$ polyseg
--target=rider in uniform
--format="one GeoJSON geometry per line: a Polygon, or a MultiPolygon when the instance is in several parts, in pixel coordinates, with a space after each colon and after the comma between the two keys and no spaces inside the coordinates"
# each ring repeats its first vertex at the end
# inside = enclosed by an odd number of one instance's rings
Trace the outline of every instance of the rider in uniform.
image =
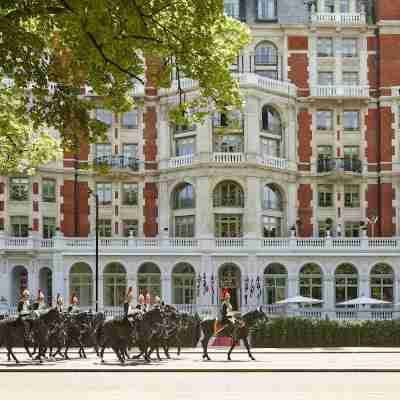
{"type": "Polygon", "coordinates": [[[138,298],[138,303],[136,307],[140,312],[144,313],[146,310],[145,302],[145,298],[143,294],[140,294],[138,298]]]}
{"type": "Polygon", "coordinates": [[[155,296],[154,301],[153,309],[157,309],[161,310],[162,309],[161,304],[161,300],[159,296],[155,296]]]}
{"type": "Polygon", "coordinates": [[[217,334],[224,330],[229,325],[234,323],[233,307],[232,306],[230,302],[230,296],[229,289],[225,288],[222,291],[222,295],[221,297],[222,301],[221,314],[221,318],[219,322],[219,329],[217,326],[215,329],[215,334],[217,334]]]}
{"type": "Polygon", "coordinates": [[[33,311],[34,311],[36,316],[38,317],[42,314],[41,313],[47,310],[47,306],[45,301],[45,297],[43,292],[40,288],[38,291],[38,295],[36,300],[32,307],[33,311]]]}
{"type": "Polygon", "coordinates": [[[24,332],[25,340],[28,340],[29,338],[30,323],[26,320],[31,316],[31,308],[29,300],[30,292],[26,289],[24,289],[21,294],[21,297],[18,303],[17,309],[18,313],[18,321],[23,324],[24,328],[24,332]]]}
{"type": "Polygon", "coordinates": [[[129,286],[128,290],[124,304],[124,318],[126,319],[131,312],[132,308],[133,296],[133,288],[129,286]]]}
{"type": "Polygon", "coordinates": [[[64,304],[64,300],[62,296],[58,292],[56,299],[56,309],[61,313],[63,312],[64,304]]]}
{"type": "Polygon", "coordinates": [[[145,301],[144,310],[146,312],[151,310],[151,296],[149,292],[147,292],[145,297],[145,301]]]}
{"type": "Polygon", "coordinates": [[[71,303],[69,307],[68,308],[68,313],[73,314],[77,314],[80,312],[79,305],[78,307],[79,301],[78,296],[74,293],[71,298],[71,303]]]}

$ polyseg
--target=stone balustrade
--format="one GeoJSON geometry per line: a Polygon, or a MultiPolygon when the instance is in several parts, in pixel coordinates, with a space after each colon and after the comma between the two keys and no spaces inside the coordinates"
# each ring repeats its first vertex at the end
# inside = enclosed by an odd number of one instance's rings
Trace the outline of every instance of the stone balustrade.
{"type": "Polygon", "coordinates": [[[311,15],[311,22],[316,25],[320,25],[349,26],[347,25],[353,26],[366,25],[366,17],[365,13],[318,13],[316,12],[311,15]]]}
{"type": "Polygon", "coordinates": [[[369,98],[369,86],[348,86],[342,85],[324,86],[320,86],[319,85],[311,87],[311,96],[321,98],[369,98]]]}

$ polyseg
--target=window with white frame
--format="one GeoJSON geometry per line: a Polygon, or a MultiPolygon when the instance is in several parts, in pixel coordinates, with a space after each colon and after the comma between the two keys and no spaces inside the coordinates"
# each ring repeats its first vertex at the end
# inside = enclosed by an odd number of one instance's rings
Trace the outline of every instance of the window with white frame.
{"type": "Polygon", "coordinates": [[[350,221],[346,221],[345,224],[345,236],[348,237],[359,237],[360,235],[360,222],[358,221],[354,222],[350,221]]]}
{"type": "Polygon", "coordinates": [[[50,239],[54,236],[56,228],[56,218],[54,217],[43,217],[43,238],[48,239],[50,239]]]}
{"type": "Polygon", "coordinates": [[[322,184],[318,185],[318,206],[322,208],[328,208],[333,207],[333,186],[331,185],[320,185],[322,184]]]}
{"type": "Polygon", "coordinates": [[[112,223],[111,219],[99,219],[98,228],[99,236],[102,237],[111,237],[112,235],[112,223]]]}
{"type": "Polygon", "coordinates": [[[332,57],[333,55],[333,39],[330,37],[321,37],[317,39],[317,53],[318,57],[332,57]]]}
{"type": "Polygon", "coordinates": [[[278,64],[278,56],[277,49],[275,45],[269,42],[264,42],[257,45],[257,46],[255,50],[255,66],[260,65],[275,66],[278,64]]]}
{"type": "Polygon", "coordinates": [[[335,11],[335,0],[324,0],[324,12],[327,13],[334,13],[335,11]]]}
{"type": "Polygon", "coordinates": [[[56,200],[56,181],[53,179],[43,179],[42,182],[42,198],[43,202],[55,202],[56,200]]]}
{"type": "Polygon", "coordinates": [[[177,216],[176,215],[174,223],[175,221],[174,231],[175,237],[185,237],[189,238],[190,237],[194,237],[195,229],[195,216],[193,215],[186,215],[184,216],[177,216]]]}
{"type": "Polygon", "coordinates": [[[273,184],[269,184],[264,186],[263,201],[263,209],[267,210],[271,210],[282,211],[283,207],[282,195],[281,194],[278,188],[273,184]]]}
{"type": "Polygon", "coordinates": [[[262,122],[261,126],[262,130],[271,134],[282,136],[282,125],[281,118],[278,111],[273,107],[269,105],[264,105],[262,109],[262,122]]]}
{"type": "Polygon", "coordinates": [[[316,114],[316,126],[317,130],[332,130],[333,128],[333,111],[331,110],[318,110],[316,114]]]}
{"type": "Polygon", "coordinates": [[[28,200],[29,192],[29,179],[27,178],[10,178],[10,200],[13,201],[24,201],[28,200]]]}
{"type": "Polygon", "coordinates": [[[323,221],[318,221],[318,237],[324,238],[322,237],[327,237],[327,232],[331,229],[331,225],[326,222],[326,220],[321,220],[323,221]]]}
{"type": "Polygon", "coordinates": [[[265,157],[279,157],[281,156],[280,151],[280,141],[275,139],[263,137],[261,137],[260,140],[261,151],[261,155],[265,157]]]}
{"type": "Polygon", "coordinates": [[[244,194],[242,188],[236,182],[228,181],[224,181],[220,183],[215,189],[213,195],[213,203],[214,207],[237,207],[244,208],[244,194]]]}
{"type": "Polygon", "coordinates": [[[342,56],[345,57],[357,57],[358,53],[358,39],[356,38],[343,38],[342,41],[342,56]]]}
{"type": "Polygon", "coordinates": [[[108,162],[112,156],[112,148],[111,144],[107,143],[99,143],[95,145],[96,159],[99,162],[108,162]]]}
{"type": "Polygon", "coordinates": [[[121,121],[121,127],[125,129],[134,129],[138,127],[138,111],[136,110],[131,110],[133,111],[126,112],[122,114],[121,121]]]}
{"type": "Polygon", "coordinates": [[[282,219],[278,217],[270,216],[263,216],[263,237],[281,237],[281,233],[282,219]]]}
{"type": "Polygon", "coordinates": [[[29,217],[27,216],[11,216],[10,219],[11,231],[11,235],[14,237],[28,237],[29,233],[29,217]]]}
{"type": "Polygon", "coordinates": [[[218,238],[237,238],[242,236],[242,215],[228,214],[215,214],[215,236],[218,238]]]}
{"type": "Polygon", "coordinates": [[[183,183],[185,184],[180,185],[174,190],[173,195],[173,209],[177,210],[186,209],[190,209],[195,208],[195,195],[193,185],[187,183],[183,183]]]}
{"type": "Polygon", "coordinates": [[[334,84],[334,76],[333,72],[329,71],[324,71],[322,72],[318,72],[318,85],[323,86],[333,86],[334,84]]]}
{"type": "Polygon", "coordinates": [[[349,13],[350,11],[350,0],[340,0],[340,13],[349,13]]]}
{"type": "Polygon", "coordinates": [[[196,138],[193,136],[189,137],[183,137],[175,138],[175,156],[180,157],[178,156],[192,155],[195,153],[196,143],[196,138]]]}
{"type": "Polygon", "coordinates": [[[345,185],[344,188],[344,200],[345,200],[344,204],[345,208],[359,208],[360,206],[360,189],[358,185],[345,185]]]}
{"type": "Polygon", "coordinates": [[[239,0],[224,0],[224,11],[227,16],[238,19],[240,14],[239,13],[239,0]]]}
{"type": "Polygon", "coordinates": [[[97,108],[96,111],[96,119],[101,122],[102,122],[107,125],[110,126],[112,125],[112,112],[108,110],[101,108],[97,108]]]}
{"type": "Polygon", "coordinates": [[[138,205],[138,184],[136,183],[123,183],[122,186],[122,204],[125,205],[138,205]]]}
{"type": "Polygon", "coordinates": [[[273,20],[277,18],[277,1],[275,0],[258,0],[257,14],[257,18],[260,20],[273,20]]]}
{"type": "Polygon", "coordinates": [[[347,110],[343,112],[343,129],[346,131],[359,131],[360,127],[360,120],[359,111],[355,110],[347,110]]]}
{"type": "Polygon", "coordinates": [[[96,191],[98,198],[99,204],[102,205],[110,205],[112,202],[112,183],[105,182],[107,183],[97,183],[96,186],[96,191]]]}
{"type": "Polygon", "coordinates": [[[342,81],[343,85],[348,86],[358,86],[359,84],[359,73],[354,71],[344,71],[342,75],[342,81]]]}

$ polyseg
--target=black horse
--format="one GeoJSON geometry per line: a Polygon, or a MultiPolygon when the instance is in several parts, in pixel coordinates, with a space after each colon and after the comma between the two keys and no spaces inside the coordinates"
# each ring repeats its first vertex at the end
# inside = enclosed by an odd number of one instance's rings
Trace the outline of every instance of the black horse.
{"type": "Polygon", "coordinates": [[[216,319],[203,320],[200,325],[203,335],[203,337],[201,341],[203,349],[203,359],[211,360],[207,352],[209,340],[214,336],[226,336],[232,338],[232,343],[228,353],[228,360],[231,360],[231,354],[234,348],[240,340],[242,340],[247,350],[249,357],[253,360],[255,360],[250,350],[250,347],[248,339],[250,327],[258,321],[267,318],[261,308],[260,308],[245,314],[239,318],[235,322],[228,325],[222,330],[215,334],[214,330],[216,319]]]}

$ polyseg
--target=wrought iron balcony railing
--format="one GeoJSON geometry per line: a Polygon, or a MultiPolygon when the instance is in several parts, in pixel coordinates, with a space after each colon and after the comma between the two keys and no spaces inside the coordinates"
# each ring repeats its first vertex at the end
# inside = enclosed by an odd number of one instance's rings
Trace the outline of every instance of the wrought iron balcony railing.
{"type": "Polygon", "coordinates": [[[100,156],[95,158],[93,162],[95,166],[100,167],[104,166],[109,167],[113,169],[130,169],[136,171],[139,169],[139,162],[137,158],[124,156],[123,155],[117,156],[113,156],[108,155],[104,156],[100,156]]]}
{"type": "Polygon", "coordinates": [[[362,173],[362,164],[361,160],[352,158],[328,158],[324,159],[319,159],[317,165],[317,173],[338,172],[343,172],[362,173]]]}

